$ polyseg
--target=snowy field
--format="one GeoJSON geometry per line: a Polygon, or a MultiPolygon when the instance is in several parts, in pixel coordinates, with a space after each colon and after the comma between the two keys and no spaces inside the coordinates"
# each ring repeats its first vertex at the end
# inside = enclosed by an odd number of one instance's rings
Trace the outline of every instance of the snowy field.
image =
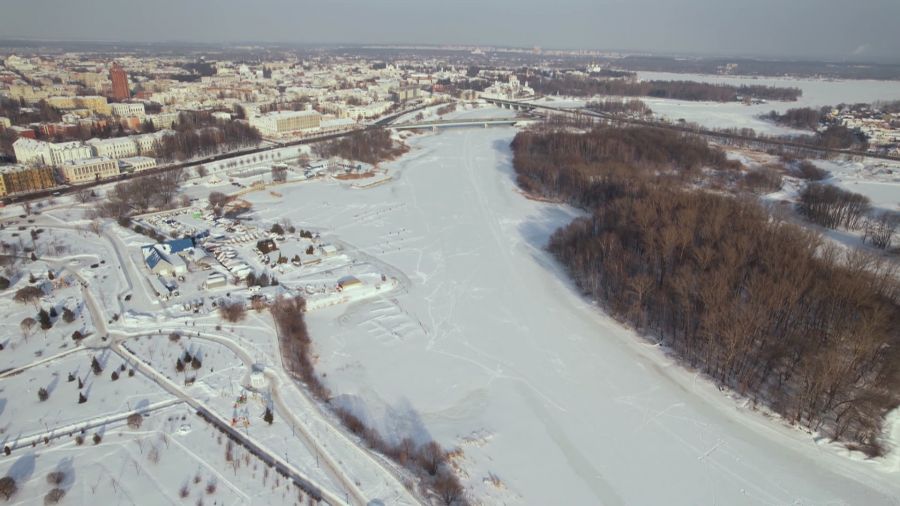
{"type": "Polygon", "coordinates": [[[288,217],[298,226],[320,226],[406,274],[410,287],[391,296],[310,313],[308,323],[320,357],[319,372],[340,401],[391,437],[434,437],[446,447],[460,447],[464,452],[459,461],[468,489],[484,504],[897,504],[899,464],[893,459],[869,462],[749,409],[683,369],[581,298],[543,248],[551,232],[579,214],[571,208],[528,200],[515,189],[508,146],[515,132],[512,128],[454,129],[412,138],[412,152],[387,167],[396,176],[392,183],[361,191],[336,182],[283,186],[284,204],[258,211],[260,220],[288,217]]]}
{"type": "Polygon", "coordinates": [[[832,176],[827,182],[849,191],[867,196],[872,202],[873,207],[884,210],[900,211],[900,162],[889,161],[866,158],[861,161],[823,160],[815,160],[814,163],[820,168],[828,171],[832,176]]]}
{"type": "Polygon", "coordinates": [[[256,504],[289,505],[303,503],[302,496],[296,486],[273,471],[242,447],[234,444],[230,450],[228,440],[217,430],[201,420],[187,407],[178,405],[156,411],[148,415],[139,429],[129,428],[124,422],[104,427],[102,442],[95,445],[91,439],[93,431],[87,433],[86,441],[80,446],[69,437],[33,449],[21,450],[0,462],[0,473],[15,477],[20,489],[9,504],[24,505],[41,504],[44,496],[54,487],[46,480],[50,472],[64,472],[65,478],[58,486],[66,492],[61,504],[152,504],[156,505],[201,504],[251,505],[256,504]]]}

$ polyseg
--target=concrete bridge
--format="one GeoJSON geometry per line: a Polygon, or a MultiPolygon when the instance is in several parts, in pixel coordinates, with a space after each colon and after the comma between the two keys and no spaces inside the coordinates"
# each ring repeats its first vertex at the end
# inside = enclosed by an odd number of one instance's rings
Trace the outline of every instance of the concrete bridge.
{"type": "Polygon", "coordinates": [[[440,120],[431,121],[401,123],[390,125],[388,128],[399,130],[405,130],[428,129],[436,130],[440,128],[459,127],[466,127],[479,126],[485,128],[495,125],[513,125],[519,123],[531,121],[526,119],[518,118],[474,118],[470,119],[440,120]]]}

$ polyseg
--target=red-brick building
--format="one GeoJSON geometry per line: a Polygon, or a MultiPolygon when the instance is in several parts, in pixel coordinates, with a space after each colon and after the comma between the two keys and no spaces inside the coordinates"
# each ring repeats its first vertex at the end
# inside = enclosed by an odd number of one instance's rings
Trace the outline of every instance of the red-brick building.
{"type": "Polygon", "coordinates": [[[130,93],[127,74],[117,63],[114,63],[109,73],[112,84],[112,97],[116,100],[125,100],[130,98],[130,93]]]}

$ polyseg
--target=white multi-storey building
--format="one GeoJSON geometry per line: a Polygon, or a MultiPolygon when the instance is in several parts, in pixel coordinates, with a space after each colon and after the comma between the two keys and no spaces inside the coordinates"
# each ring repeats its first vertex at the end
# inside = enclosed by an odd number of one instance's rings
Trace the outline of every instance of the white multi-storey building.
{"type": "Polygon", "coordinates": [[[92,156],[92,148],[78,141],[59,143],[53,143],[27,138],[19,138],[13,143],[14,153],[19,163],[33,165],[45,165],[57,167],[66,162],[88,158],[92,156]]]}
{"type": "Polygon", "coordinates": [[[114,103],[109,105],[113,115],[122,117],[129,116],[145,116],[145,108],[143,103],[114,103]]]}
{"type": "Polygon", "coordinates": [[[93,148],[93,155],[107,157],[114,159],[119,159],[138,156],[144,156],[156,152],[160,142],[163,137],[172,133],[169,129],[158,132],[117,138],[103,139],[92,139],[86,142],[93,148]]]}
{"type": "Polygon", "coordinates": [[[249,121],[251,126],[256,127],[263,135],[275,135],[298,131],[316,129],[320,126],[321,114],[316,111],[279,111],[252,117],[249,121]]]}
{"type": "Polygon", "coordinates": [[[106,157],[113,159],[117,159],[136,156],[138,155],[138,145],[132,137],[119,137],[121,138],[97,139],[92,139],[86,142],[93,148],[95,156],[106,157]]]}

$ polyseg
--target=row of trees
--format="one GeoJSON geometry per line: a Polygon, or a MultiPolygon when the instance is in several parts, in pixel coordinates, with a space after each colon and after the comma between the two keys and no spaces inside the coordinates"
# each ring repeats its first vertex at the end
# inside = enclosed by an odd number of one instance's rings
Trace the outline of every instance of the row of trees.
{"type": "MultiPolygon", "coordinates": [[[[408,437],[393,443],[386,440],[374,429],[366,426],[361,419],[346,409],[337,406],[335,413],[349,430],[363,439],[371,448],[384,454],[415,473],[422,479],[425,487],[435,493],[444,504],[467,504],[463,488],[450,465],[451,454],[444,450],[437,442],[429,441],[418,444],[408,437]]],[[[313,394],[323,402],[331,402],[330,393],[315,373],[315,368],[310,336],[305,321],[305,300],[299,297],[291,298],[280,296],[269,306],[277,327],[281,353],[287,369],[303,381],[313,394]]],[[[271,412],[267,409],[267,414],[271,417],[271,412]]]]}
{"type": "Polygon", "coordinates": [[[732,102],[747,98],[756,99],[786,101],[796,101],[803,93],[799,88],[788,88],[759,85],[745,85],[737,86],[689,81],[637,81],[630,79],[599,79],[567,75],[555,78],[540,78],[529,81],[535,92],[547,95],[591,96],[599,95],[640,96],[696,101],[732,102]]]}
{"type": "Polygon", "coordinates": [[[847,191],[828,184],[810,183],[799,193],[799,210],[809,221],[828,228],[836,228],[859,229],[865,217],[871,210],[870,199],[862,195],[847,191]]]}
{"type": "Polygon", "coordinates": [[[368,426],[357,416],[346,408],[337,408],[336,413],[346,428],[359,437],[372,449],[385,455],[412,472],[422,480],[423,488],[434,493],[443,504],[465,506],[468,502],[463,488],[451,465],[452,453],[445,450],[435,441],[431,440],[418,444],[411,438],[405,437],[395,442],[386,441],[374,428],[368,426]]]}
{"type": "Polygon", "coordinates": [[[288,370],[303,381],[314,395],[322,401],[329,401],[330,393],[315,373],[309,333],[306,326],[304,316],[306,304],[305,300],[300,297],[290,298],[279,296],[269,308],[275,321],[278,331],[279,343],[283,359],[288,370]]]}
{"type": "Polygon", "coordinates": [[[881,451],[879,439],[885,414],[900,403],[900,293],[891,267],[858,251],[843,256],[811,233],[770,216],[756,201],[691,189],[694,181],[680,176],[701,164],[722,171],[731,170],[716,163],[718,156],[697,139],[683,138],[683,153],[667,143],[645,143],[657,134],[624,131],[620,133],[597,131],[582,135],[553,133],[534,138],[534,134],[520,133],[513,143],[515,167],[521,184],[529,191],[573,202],[593,212],[554,233],[548,249],[566,266],[580,288],[603,303],[611,313],[661,341],[686,363],[703,371],[719,382],[799,423],[848,442],[873,455],[881,451]]]}
{"type": "Polygon", "coordinates": [[[603,100],[592,101],[587,104],[585,108],[598,112],[616,114],[635,114],[644,116],[652,114],[652,110],[643,101],[636,99],[625,100],[621,99],[601,99],[603,100]]]}
{"type": "Polygon", "coordinates": [[[810,221],[821,226],[834,229],[841,228],[863,231],[863,241],[879,249],[889,249],[900,223],[900,214],[892,211],[873,211],[869,198],[828,184],[810,183],[799,193],[799,211],[810,221]]]}

